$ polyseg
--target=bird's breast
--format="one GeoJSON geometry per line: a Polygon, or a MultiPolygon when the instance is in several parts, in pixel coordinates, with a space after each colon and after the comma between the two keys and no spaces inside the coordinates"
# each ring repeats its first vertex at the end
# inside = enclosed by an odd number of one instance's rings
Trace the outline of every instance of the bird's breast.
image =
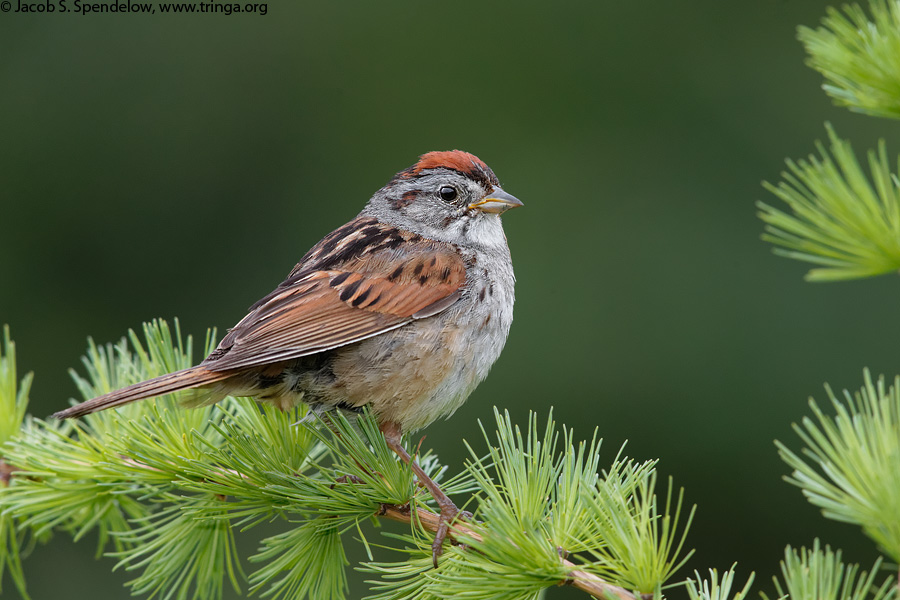
{"type": "Polygon", "coordinates": [[[443,312],[336,351],[332,365],[335,381],[335,398],[341,397],[340,403],[358,406],[369,404],[379,417],[399,422],[404,431],[418,430],[439,418],[448,416],[458,409],[476,387],[486,376],[503,349],[512,321],[514,294],[514,279],[511,263],[493,257],[473,254],[467,258],[467,276],[465,288],[459,300],[443,312]]]}

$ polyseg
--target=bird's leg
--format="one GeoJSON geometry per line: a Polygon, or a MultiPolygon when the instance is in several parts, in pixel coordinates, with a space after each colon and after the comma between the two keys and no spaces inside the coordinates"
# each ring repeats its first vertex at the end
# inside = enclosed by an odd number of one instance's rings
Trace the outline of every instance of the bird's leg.
{"type": "Polygon", "coordinates": [[[388,421],[380,424],[380,428],[389,447],[405,462],[410,465],[420,483],[426,487],[440,508],[440,523],[432,547],[432,551],[434,566],[438,566],[437,561],[443,550],[443,543],[448,533],[450,523],[459,515],[460,511],[450,499],[410,456],[401,443],[402,435],[398,423],[388,421]]]}

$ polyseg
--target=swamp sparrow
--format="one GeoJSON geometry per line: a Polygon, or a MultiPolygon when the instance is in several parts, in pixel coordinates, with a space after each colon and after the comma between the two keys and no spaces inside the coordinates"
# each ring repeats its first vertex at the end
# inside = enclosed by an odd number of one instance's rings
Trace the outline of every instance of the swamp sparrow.
{"type": "Polygon", "coordinates": [[[198,389],[188,404],[214,403],[228,395],[250,396],[286,409],[302,401],[316,411],[372,409],[389,446],[410,464],[441,509],[441,525],[433,547],[436,561],[449,524],[460,511],[410,457],[401,444],[401,436],[454,413],[486,375],[505,344],[513,316],[514,274],[500,214],[523,203],[501,189],[493,170],[474,155],[456,150],[426,153],[413,166],[398,173],[372,197],[359,215],[315,244],[279,286],[251,307],[249,312],[199,365],[105,394],[54,414],[62,420],[189,388],[198,389]]]}

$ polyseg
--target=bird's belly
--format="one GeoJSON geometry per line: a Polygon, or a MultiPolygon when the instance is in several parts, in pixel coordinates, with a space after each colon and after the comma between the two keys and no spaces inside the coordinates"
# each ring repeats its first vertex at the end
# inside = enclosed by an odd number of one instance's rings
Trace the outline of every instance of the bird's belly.
{"type": "Polygon", "coordinates": [[[442,417],[447,417],[460,407],[478,384],[483,380],[502,349],[509,327],[502,319],[481,317],[479,322],[474,324],[463,310],[454,315],[447,313],[419,321],[336,351],[332,363],[334,382],[326,404],[360,406],[368,404],[379,419],[398,422],[404,431],[417,430],[442,417]]]}

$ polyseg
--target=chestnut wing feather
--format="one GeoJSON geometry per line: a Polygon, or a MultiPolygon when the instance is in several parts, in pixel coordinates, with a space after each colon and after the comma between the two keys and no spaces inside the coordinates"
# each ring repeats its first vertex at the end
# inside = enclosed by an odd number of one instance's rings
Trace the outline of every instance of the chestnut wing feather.
{"type": "Polygon", "coordinates": [[[329,269],[293,272],[288,281],[258,303],[244,319],[227,334],[216,350],[201,364],[210,370],[217,371],[261,365],[301,357],[353,343],[405,325],[417,319],[429,317],[446,309],[460,297],[465,281],[465,264],[457,252],[424,240],[413,244],[416,248],[402,256],[386,248],[354,257],[344,265],[329,265],[329,269]]]}

